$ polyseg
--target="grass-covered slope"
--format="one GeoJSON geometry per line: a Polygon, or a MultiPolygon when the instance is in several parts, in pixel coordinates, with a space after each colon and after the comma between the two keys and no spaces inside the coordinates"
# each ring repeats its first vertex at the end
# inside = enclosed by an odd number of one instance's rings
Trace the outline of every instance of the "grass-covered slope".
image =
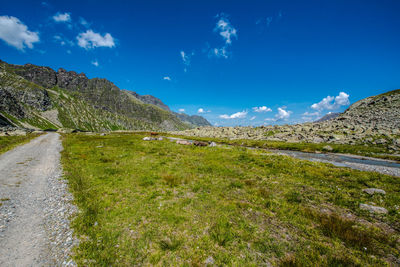
{"type": "Polygon", "coordinates": [[[128,98],[129,106],[135,110],[130,112],[117,112],[120,108],[119,103],[109,103],[108,107],[104,102],[110,100],[114,97],[113,93],[103,97],[94,82],[87,93],[76,90],[68,90],[60,88],[56,86],[49,88],[42,87],[41,85],[31,82],[16,74],[10,66],[4,63],[0,65],[0,111],[3,122],[5,117],[9,123],[19,127],[43,129],[71,128],[89,131],[118,130],[152,130],[175,129],[185,129],[187,126],[169,113],[158,107],[132,100],[128,98]],[[99,104],[94,100],[96,97],[104,99],[103,103],[100,100],[99,104]],[[88,99],[85,95],[92,95],[92,100],[88,99]]]}
{"type": "Polygon", "coordinates": [[[398,261],[399,257],[400,217],[398,204],[400,200],[400,180],[395,177],[340,168],[327,164],[309,162],[242,148],[200,147],[179,145],[168,140],[148,142],[142,141],[143,135],[113,134],[106,136],[91,136],[78,134],[63,136],[62,164],[76,203],[80,210],[71,224],[81,241],[73,256],[78,264],[86,266],[137,266],[141,265],[180,266],[201,266],[207,263],[214,265],[241,266],[279,265],[288,266],[380,266],[398,261]],[[387,215],[374,215],[359,209],[359,203],[373,203],[388,209],[387,215]],[[361,190],[370,187],[385,189],[386,195],[368,195],[361,190]]]}
{"type": "Polygon", "coordinates": [[[9,64],[0,61],[0,112],[17,126],[40,129],[66,127],[92,131],[125,129],[130,130],[183,130],[189,127],[170,112],[154,105],[144,103],[122,91],[107,79],[89,79],[83,74],[79,74],[61,69],[57,72],[47,67],[43,67],[27,64],[22,66],[9,64]]]}

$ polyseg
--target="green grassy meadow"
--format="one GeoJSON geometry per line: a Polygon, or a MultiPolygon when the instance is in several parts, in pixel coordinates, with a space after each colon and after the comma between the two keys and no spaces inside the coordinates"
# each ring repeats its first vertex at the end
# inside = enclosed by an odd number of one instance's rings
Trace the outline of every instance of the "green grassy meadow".
{"type": "Polygon", "coordinates": [[[0,136],[0,154],[12,149],[17,146],[28,142],[39,135],[40,134],[28,134],[24,136],[0,136]]]}
{"type": "Polygon", "coordinates": [[[394,160],[400,162],[400,156],[395,154],[382,145],[367,145],[369,146],[361,145],[335,144],[331,143],[308,143],[304,142],[294,143],[279,141],[254,140],[248,139],[236,139],[218,138],[214,138],[191,136],[169,135],[172,136],[186,139],[211,142],[212,141],[223,144],[227,144],[235,146],[251,147],[255,147],[269,149],[275,149],[308,152],[325,152],[349,154],[383,159],[394,160]],[[323,148],[329,145],[332,149],[331,151],[327,151],[323,148]]]}
{"type": "Polygon", "coordinates": [[[81,243],[74,250],[74,260],[81,266],[202,266],[206,265],[251,266],[267,265],[280,266],[369,266],[386,265],[394,262],[400,258],[400,215],[399,211],[400,195],[400,179],[396,177],[341,168],[327,164],[308,162],[284,156],[273,155],[261,150],[250,150],[240,147],[200,147],[180,145],[168,140],[158,141],[141,141],[145,134],[129,134],[115,133],[104,136],[79,134],[63,135],[62,162],[65,174],[80,212],[73,218],[72,226],[81,243]],[[385,215],[374,215],[359,209],[359,203],[373,203],[390,211],[385,215]],[[368,195],[361,190],[370,187],[385,189],[386,195],[368,195]]]}

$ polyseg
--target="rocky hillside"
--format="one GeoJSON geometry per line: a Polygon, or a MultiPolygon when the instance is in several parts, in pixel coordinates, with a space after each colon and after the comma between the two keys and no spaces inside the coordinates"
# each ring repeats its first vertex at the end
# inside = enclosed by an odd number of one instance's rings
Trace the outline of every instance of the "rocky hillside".
{"type": "Polygon", "coordinates": [[[130,95],[132,95],[136,98],[142,101],[143,103],[150,104],[157,106],[167,111],[171,112],[178,118],[183,122],[187,124],[192,128],[198,126],[211,126],[211,125],[204,117],[196,115],[188,115],[184,113],[180,113],[172,112],[167,105],[163,103],[160,99],[150,95],[140,95],[135,92],[126,90],[124,90],[124,92],[130,95]]]}
{"type": "Polygon", "coordinates": [[[400,90],[395,90],[383,94],[366,98],[355,103],[349,107],[346,111],[335,118],[326,121],[293,125],[250,127],[202,127],[174,133],[192,136],[237,139],[250,139],[293,142],[326,143],[348,144],[381,145],[386,147],[392,151],[396,151],[400,150],[400,90]]]}
{"type": "Polygon", "coordinates": [[[189,115],[182,113],[175,113],[174,111],[174,115],[176,116],[182,121],[194,127],[199,126],[211,126],[211,124],[204,118],[202,116],[194,115],[189,116],[189,115]]]}
{"type": "Polygon", "coordinates": [[[321,118],[315,121],[316,122],[322,122],[330,120],[335,118],[339,116],[341,114],[339,113],[329,112],[329,113],[325,115],[321,118]]]}
{"type": "Polygon", "coordinates": [[[43,67],[30,64],[22,65],[13,65],[0,61],[0,111],[2,115],[1,124],[5,124],[28,128],[40,129],[65,127],[93,131],[126,129],[127,130],[183,130],[193,126],[182,121],[171,112],[168,107],[163,104],[161,100],[151,96],[141,96],[133,92],[121,90],[108,80],[96,78],[88,79],[84,73],[80,74],[60,68],[57,72],[48,67],[43,67]]]}

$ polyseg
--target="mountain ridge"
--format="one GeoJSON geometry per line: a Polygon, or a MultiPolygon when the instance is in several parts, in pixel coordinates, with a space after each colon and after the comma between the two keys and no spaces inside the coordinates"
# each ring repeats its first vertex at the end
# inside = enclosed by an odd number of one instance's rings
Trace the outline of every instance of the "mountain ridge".
{"type": "MultiPolygon", "coordinates": [[[[71,98],[75,97],[88,103],[80,103],[90,109],[90,113],[95,113],[101,117],[106,117],[108,122],[115,125],[113,127],[104,125],[92,127],[86,119],[87,126],[80,124],[82,130],[111,130],[115,129],[138,130],[180,130],[194,126],[181,120],[159,99],[149,95],[141,96],[134,92],[119,89],[114,83],[103,78],[94,78],[90,79],[84,74],[59,68],[57,72],[50,68],[31,64],[19,65],[9,64],[0,60],[2,74],[0,93],[4,98],[0,110],[5,113],[10,113],[10,106],[19,111],[13,113],[18,115],[14,120],[23,119],[26,114],[31,107],[37,111],[44,112],[52,108],[60,111],[60,99],[56,100],[55,95],[64,94],[71,98]],[[33,101],[23,98],[19,102],[17,96],[26,95],[33,97],[33,101]],[[6,76],[14,82],[11,87],[7,85],[6,76]],[[15,91],[12,86],[20,88],[15,91]],[[42,103],[44,98],[48,104],[42,103]]],[[[77,109],[77,107],[73,107],[73,103],[69,103],[70,108],[77,109]]],[[[66,123],[71,126],[77,123],[66,123]]],[[[53,120],[52,125],[58,127],[53,120]]],[[[66,126],[62,122],[60,126],[66,126]]]]}

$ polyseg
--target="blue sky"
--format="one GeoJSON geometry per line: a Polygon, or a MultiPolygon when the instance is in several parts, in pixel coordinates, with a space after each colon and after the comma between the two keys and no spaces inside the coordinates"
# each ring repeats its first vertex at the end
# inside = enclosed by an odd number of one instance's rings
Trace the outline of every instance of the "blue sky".
{"type": "Polygon", "coordinates": [[[0,59],[13,64],[31,63],[86,73],[89,78],[98,77],[107,78],[121,88],[158,97],[175,111],[202,115],[215,125],[253,125],[295,123],[315,119],[329,112],[343,111],[350,104],[365,97],[400,88],[400,1],[226,1],[22,1],[2,1],[0,8],[0,59]]]}

